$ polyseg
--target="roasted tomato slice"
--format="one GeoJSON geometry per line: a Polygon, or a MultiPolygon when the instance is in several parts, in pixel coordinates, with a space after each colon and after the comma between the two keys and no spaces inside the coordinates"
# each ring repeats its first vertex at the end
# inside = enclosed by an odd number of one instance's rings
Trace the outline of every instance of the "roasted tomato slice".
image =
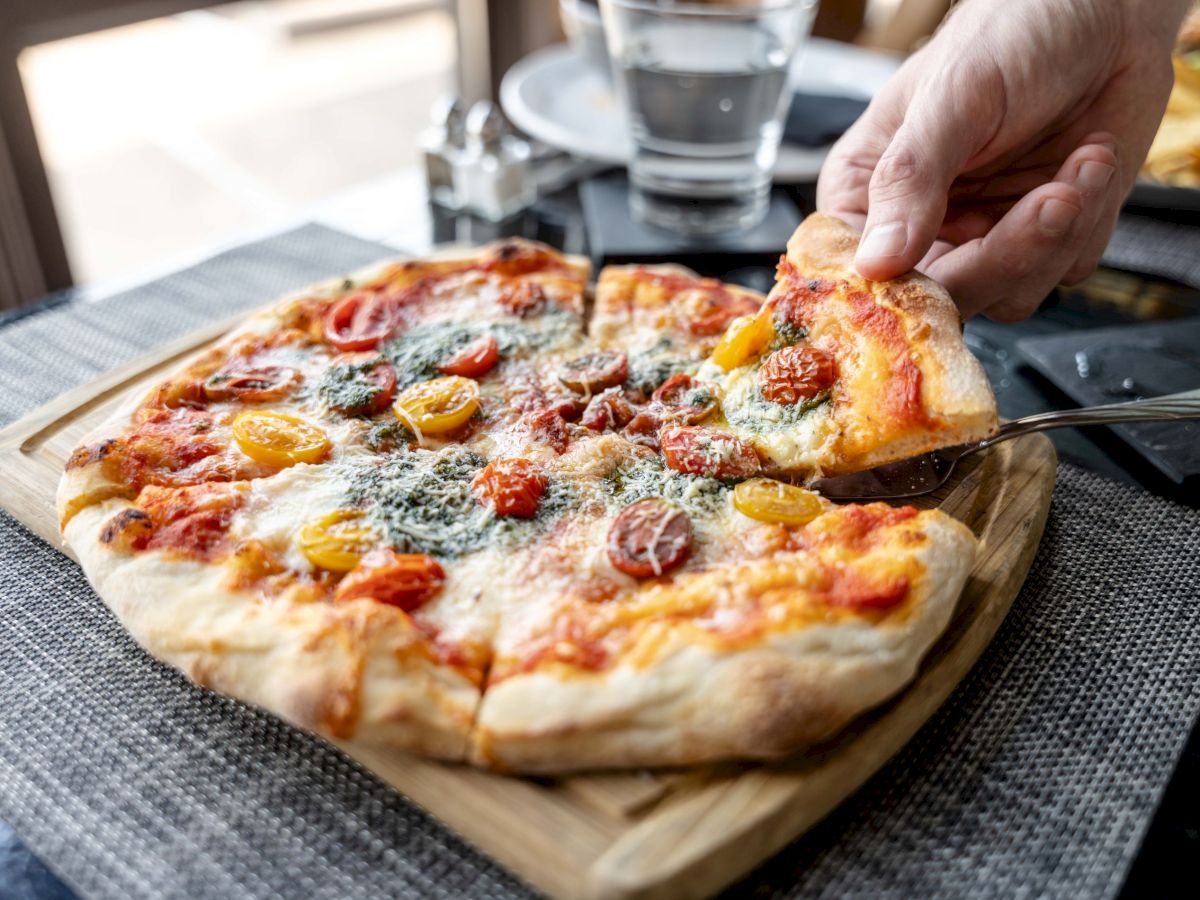
{"type": "Polygon", "coordinates": [[[670,377],[657,388],[652,396],[652,401],[658,414],[663,420],[691,424],[698,423],[713,413],[717,406],[717,394],[715,386],[706,382],[695,380],[687,374],[680,373],[670,377]]]}
{"type": "Polygon", "coordinates": [[[370,415],[386,410],[395,396],[396,378],[394,369],[386,359],[376,353],[365,352],[344,354],[334,359],[331,366],[322,378],[319,393],[332,409],[344,415],[370,415]]]}
{"type": "Polygon", "coordinates": [[[364,520],[364,511],[356,509],[340,509],[305,523],[297,536],[297,544],[305,557],[317,567],[336,572],[348,572],[355,568],[363,556],[378,543],[379,533],[364,520]]]}
{"type": "Polygon", "coordinates": [[[342,602],[354,599],[367,598],[411,612],[435,595],[441,588],[445,580],[444,570],[436,560],[425,554],[400,554],[389,548],[381,548],[366,554],[354,569],[345,576],[336,589],[334,599],[342,602]]]}
{"type": "Polygon", "coordinates": [[[764,363],[759,373],[759,388],[765,400],[783,405],[793,405],[804,400],[812,399],[833,385],[837,377],[834,361],[826,352],[807,346],[789,346],[772,353],[764,363]]]}
{"type": "Polygon", "coordinates": [[[342,351],[359,351],[373,349],[396,328],[399,318],[399,304],[394,296],[377,292],[360,291],[337,301],[327,312],[324,319],[324,333],[327,341],[342,351]]]}
{"type": "Polygon", "coordinates": [[[261,366],[235,370],[217,372],[205,381],[203,387],[205,396],[212,401],[236,400],[248,403],[272,401],[284,398],[302,381],[302,375],[298,370],[285,366],[261,366]]]}
{"type": "Polygon", "coordinates": [[[610,561],[615,568],[633,577],[642,578],[661,575],[676,568],[686,560],[692,544],[692,526],[686,514],[663,498],[653,497],[637,501],[621,511],[614,520],[608,531],[606,550],[610,561]]]}
{"type": "Polygon", "coordinates": [[[527,281],[523,281],[504,290],[497,299],[500,305],[511,314],[524,318],[536,315],[543,311],[547,303],[547,298],[544,290],[538,283],[527,281]]]}
{"type": "Polygon", "coordinates": [[[716,281],[705,279],[693,288],[682,292],[674,301],[688,330],[697,336],[714,336],[722,333],[734,318],[755,313],[760,305],[760,301],[751,295],[731,291],[716,281]]]}
{"type": "Polygon", "coordinates": [[[824,510],[821,500],[816,493],[793,485],[767,478],[753,478],[737,485],[733,492],[733,504],[738,511],[750,518],[760,521],[790,525],[803,525],[821,515],[824,510]]]}
{"type": "Polygon", "coordinates": [[[419,383],[403,391],[394,403],[394,413],[400,421],[420,434],[441,434],[452,430],[464,424],[479,407],[479,389],[476,381],[460,376],[447,376],[419,383]]]}
{"type": "Polygon", "coordinates": [[[569,444],[569,434],[566,423],[561,414],[554,409],[544,408],[528,413],[522,417],[522,422],[527,430],[534,439],[549,446],[560,454],[565,452],[569,444]]]}
{"type": "Polygon", "coordinates": [[[497,340],[489,335],[484,335],[470,342],[453,353],[436,367],[437,371],[445,375],[453,375],[471,378],[478,378],[490,371],[499,359],[499,350],[497,340]]]}
{"type": "Polygon", "coordinates": [[[622,384],[628,378],[628,361],[626,355],[619,351],[599,350],[576,357],[564,363],[559,372],[559,380],[572,389],[587,394],[596,393],[609,387],[622,384]]]}
{"type": "Polygon", "coordinates": [[[761,466],[757,453],[751,445],[730,434],[700,427],[688,426],[668,426],[660,431],[659,440],[666,463],[672,469],[687,474],[717,478],[741,478],[756,474],[761,466]]]}
{"type": "Polygon", "coordinates": [[[478,473],[472,481],[472,487],[481,503],[492,506],[497,516],[507,517],[530,518],[536,515],[540,500],[548,486],[547,478],[532,461],[521,458],[503,458],[494,460],[478,473]]]}
{"type": "Polygon", "coordinates": [[[658,434],[663,424],[662,420],[653,409],[644,409],[637,412],[625,427],[622,433],[626,439],[634,443],[649,447],[656,451],[660,449],[658,434]]]}
{"type": "Polygon", "coordinates": [[[318,462],[326,456],[331,444],[322,429],[297,417],[268,411],[247,411],[239,414],[233,421],[232,428],[233,436],[240,449],[248,456],[257,461],[278,466],[318,462]]]}
{"type": "Polygon", "coordinates": [[[634,417],[634,411],[620,387],[612,387],[591,398],[583,413],[580,422],[584,426],[594,431],[619,430],[627,425],[634,417]]]}

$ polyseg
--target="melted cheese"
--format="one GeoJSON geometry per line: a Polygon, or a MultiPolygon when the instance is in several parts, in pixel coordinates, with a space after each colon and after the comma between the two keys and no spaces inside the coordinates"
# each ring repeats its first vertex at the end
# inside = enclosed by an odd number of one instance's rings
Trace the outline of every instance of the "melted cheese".
{"type": "Polygon", "coordinates": [[[698,373],[699,379],[716,382],[722,390],[721,406],[724,424],[731,433],[754,446],[774,469],[814,472],[829,459],[838,436],[838,427],[829,402],[821,403],[810,409],[785,406],[764,400],[758,391],[758,361],[727,373],[711,363],[706,363],[698,373]]]}

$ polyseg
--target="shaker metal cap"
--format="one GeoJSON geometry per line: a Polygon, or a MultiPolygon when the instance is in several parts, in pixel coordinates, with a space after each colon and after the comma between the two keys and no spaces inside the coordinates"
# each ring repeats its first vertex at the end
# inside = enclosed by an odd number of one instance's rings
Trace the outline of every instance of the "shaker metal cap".
{"type": "Polygon", "coordinates": [[[467,115],[465,129],[468,140],[481,143],[486,147],[497,147],[507,132],[507,123],[498,106],[490,101],[482,100],[473,105],[467,115]]]}
{"type": "Polygon", "coordinates": [[[431,121],[435,127],[441,130],[444,134],[446,142],[452,146],[462,148],[465,144],[465,124],[466,112],[464,104],[460,98],[451,94],[445,94],[436,100],[431,109],[431,121]]]}

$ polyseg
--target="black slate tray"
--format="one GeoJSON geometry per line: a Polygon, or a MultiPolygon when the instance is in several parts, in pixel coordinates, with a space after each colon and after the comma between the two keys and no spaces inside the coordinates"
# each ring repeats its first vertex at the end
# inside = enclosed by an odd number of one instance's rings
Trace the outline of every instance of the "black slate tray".
{"type": "MultiPolygon", "coordinates": [[[[1140,399],[1200,388],[1200,316],[1169,321],[1082,331],[1024,339],[1017,343],[1018,353],[1082,407],[1140,399]]],[[[1200,475],[1200,421],[1161,423],[1141,423],[1113,426],[1114,430],[1171,480],[1181,484],[1200,475]]]]}

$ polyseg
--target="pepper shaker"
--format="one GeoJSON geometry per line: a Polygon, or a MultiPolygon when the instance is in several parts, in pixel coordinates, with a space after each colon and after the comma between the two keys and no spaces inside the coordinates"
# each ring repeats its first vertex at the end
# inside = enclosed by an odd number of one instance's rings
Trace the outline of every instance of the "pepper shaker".
{"type": "Polygon", "coordinates": [[[429,200],[436,205],[453,210],[461,209],[463,201],[455,180],[454,171],[465,148],[465,109],[459,98],[449,95],[440,99],[434,106],[431,114],[432,124],[419,135],[419,143],[425,167],[429,200]]]}
{"type": "Polygon", "coordinates": [[[495,104],[481,100],[471,108],[466,117],[466,149],[455,168],[455,184],[468,212],[493,222],[505,219],[532,205],[536,198],[536,189],[530,169],[531,148],[528,142],[510,133],[503,115],[495,104]]]}

